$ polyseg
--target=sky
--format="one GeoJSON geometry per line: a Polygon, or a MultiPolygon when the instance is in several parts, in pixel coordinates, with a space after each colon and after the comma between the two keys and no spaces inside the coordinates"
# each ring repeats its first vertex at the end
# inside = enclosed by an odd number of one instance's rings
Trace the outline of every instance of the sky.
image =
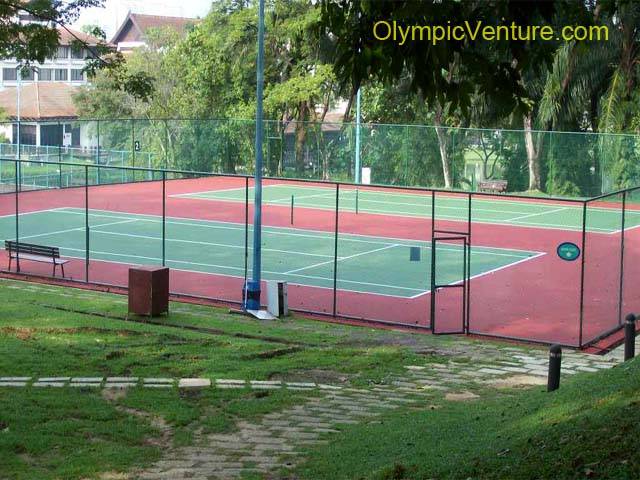
{"type": "Polygon", "coordinates": [[[212,0],[105,0],[103,8],[91,8],[83,10],[79,19],[71,28],[78,30],[84,25],[90,24],[100,26],[105,32],[108,40],[113,36],[126,17],[129,10],[136,13],[159,15],[189,17],[203,17],[209,12],[212,0]]]}

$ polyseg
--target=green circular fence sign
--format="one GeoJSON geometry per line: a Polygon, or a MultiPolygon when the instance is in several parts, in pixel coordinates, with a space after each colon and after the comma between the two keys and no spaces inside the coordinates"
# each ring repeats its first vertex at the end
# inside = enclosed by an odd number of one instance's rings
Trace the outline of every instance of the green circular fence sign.
{"type": "Polygon", "coordinates": [[[571,242],[562,242],[557,248],[557,253],[560,258],[567,261],[573,261],[579,258],[581,252],[579,247],[575,244],[571,242]]]}

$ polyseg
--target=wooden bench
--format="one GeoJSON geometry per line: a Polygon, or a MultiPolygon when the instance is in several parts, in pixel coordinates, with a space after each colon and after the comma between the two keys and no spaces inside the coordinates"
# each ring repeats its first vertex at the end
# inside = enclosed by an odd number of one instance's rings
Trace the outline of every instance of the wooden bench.
{"type": "Polygon", "coordinates": [[[16,259],[19,267],[19,261],[26,260],[45,263],[51,263],[53,266],[53,276],[55,276],[57,266],[60,265],[63,279],[65,277],[64,270],[64,265],[69,260],[61,260],[60,255],[59,248],[6,240],[5,243],[5,249],[8,253],[9,257],[9,270],[11,270],[12,259],[16,259]]]}
{"type": "Polygon", "coordinates": [[[503,193],[507,191],[508,183],[506,180],[486,180],[484,181],[478,181],[478,191],[483,192],[499,193],[503,193]]]}

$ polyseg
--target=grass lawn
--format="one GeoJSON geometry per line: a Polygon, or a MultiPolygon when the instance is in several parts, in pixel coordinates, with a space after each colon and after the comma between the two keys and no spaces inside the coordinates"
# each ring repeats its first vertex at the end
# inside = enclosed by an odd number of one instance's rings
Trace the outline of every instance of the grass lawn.
{"type": "Polygon", "coordinates": [[[424,411],[399,411],[375,422],[351,427],[332,443],[314,450],[309,459],[298,471],[299,478],[318,479],[455,479],[470,480],[511,479],[576,479],[591,478],[617,480],[632,480],[640,478],[640,458],[637,451],[637,440],[640,435],[640,423],[637,419],[640,402],[640,359],[609,370],[593,374],[582,374],[563,384],[558,392],[548,393],[539,388],[463,403],[445,402],[424,411]]]}
{"type": "MultiPolygon", "coordinates": [[[[171,314],[154,325],[126,316],[126,298],[116,295],[0,279],[0,376],[87,376],[202,377],[221,379],[310,381],[367,388],[403,374],[406,365],[447,364],[454,354],[457,361],[474,361],[464,356],[464,345],[474,345],[477,351],[500,351],[501,346],[452,337],[440,337],[337,325],[293,317],[282,321],[260,322],[209,307],[172,303],[171,314]],[[430,352],[419,356],[416,349],[430,352]]],[[[500,479],[577,478],[640,479],[640,463],[636,454],[640,423],[636,421],[640,395],[640,361],[595,374],[582,374],[565,381],[558,392],[548,395],[538,387],[522,390],[476,387],[481,397],[473,401],[451,402],[436,393],[421,407],[402,407],[358,424],[341,427],[326,446],[298,446],[308,458],[293,471],[282,474],[288,478],[329,479],[375,478],[500,479]]],[[[30,388],[0,388],[0,480],[116,479],[120,473],[148,467],[174,447],[197,444],[199,432],[234,433],[240,421],[258,421],[263,415],[296,406],[320,395],[319,391],[224,389],[214,388],[195,393],[137,388],[122,392],[79,388],[46,389],[30,388]]]]}
{"type": "MultiPolygon", "coordinates": [[[[433,343],[434,337],[343,326],[294,318],[282,321],[264,323],[229,314],[225,310],[182,304],[172,304],[172,314],[163,320],[169,327],[126,320],[126,298],[115,295],[0,280],[0,376],[100,376],[199,377],[253,380],[282,379],[365,385],[381,380],[415,361],[416,354],[408,347],[433,343]]],[[[208,432],[231,432],[238,420],[247,420],[297,404],[316,392],[232,390],[211,389],[198,395],[184,395],[175,390],[132,389],[124,397],[105,398],[99,391],[78,389],[4,389],[0,390],[0,479],[70,479],[99,478],[100,472],[121,472],[156,461],[167,446],[190,445],[195,428],[208,432]],[[172,426],[172,438],[164,439],[157,417],[172,426]]]]}

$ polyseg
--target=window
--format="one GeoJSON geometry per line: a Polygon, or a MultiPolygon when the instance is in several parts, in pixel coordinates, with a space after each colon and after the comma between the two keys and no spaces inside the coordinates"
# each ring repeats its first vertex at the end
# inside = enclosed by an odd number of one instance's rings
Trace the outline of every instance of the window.
{"type": "Polygon", "coordinates": [[[71,72],[71,81],[83,81],[84,79],[84,74],[82,69],[72,69],[71,72]]]}
{"type": "Polygon", "coordinates": [[[23,69],[20,71],[21,75],[21,80],[26,81],[32,81],[35,79],[34,76],[34,70],[30,68],[28,69],[23,69]]]}
{"type": "Polygon", "coordinates": [[[55,69],[55,80],[58,81],[67,81],[68,79],[68,70],[66,69],[55,69]]]}
{"type": "Polygon", "coordinates": [[[53,79],[53,71],[54,70],[50,69],[41,68],[39,71],[38,80],[41,81],[52,81],[53,79]]]}
{"type": "Polygon", "coordinates": [[[85,52],[84,48],[78,47],[72,47],[71,50],[71,58],[76,59],[84,59],[85,57],[85,52]]]}
{"type": "Polygon", "coordinates": [[[65,59],[69,58],[69,54],[70,48],[69,46],[58,46],[58,47],[55,58],[58,59],[65,59]]]}
{"type": "Polygon", "coordinates": [[[17,79],[17,72],[15,68],[3,68],[2,70],[3,76],[3,80],[6,81],[16,81],[17,79]]]}

